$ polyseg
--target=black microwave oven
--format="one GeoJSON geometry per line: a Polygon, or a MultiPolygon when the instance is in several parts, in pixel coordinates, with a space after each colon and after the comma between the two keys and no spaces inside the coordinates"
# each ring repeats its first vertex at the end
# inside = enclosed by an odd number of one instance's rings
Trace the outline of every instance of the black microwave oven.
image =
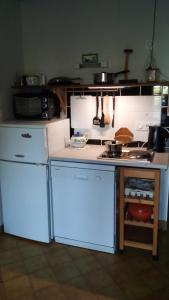
{"type": "Polygon", "coordinates": [[[24,93],[14,94],[13,97],[13,102],[14,114],[16,119],[20,119],[41,120],[49,120],[53,118],[54,117],[59,117],[60,115],[60,104],[59,100],[56,95],[53,94],[49,92],[44,92],[42,93],[24,93]]]}

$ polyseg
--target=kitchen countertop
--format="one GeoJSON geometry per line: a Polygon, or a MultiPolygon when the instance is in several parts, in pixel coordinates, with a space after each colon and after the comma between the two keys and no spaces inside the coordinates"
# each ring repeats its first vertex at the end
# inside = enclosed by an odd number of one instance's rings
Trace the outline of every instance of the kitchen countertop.
{"type": "MultiPolygon", "coordinates": [[[[169,160],[169,153],[155,153],[152,162],[147,162],[136,159],[131,160],[117,159],[105,160],[107,159],[99,159],[97,158],[101,153],[105,151],[105,146],[95,145],[87,145],[83,148],[65,148],[52,154],[50,157],[50,160],[68,161],[71,162],[79,162],[97,164],[103,164],[119,166],[123,166],[136,167],[147,168],[166,169],[168,168],[169,160]]],[[[131,147],[129,148],[123,148],[123,151],[140,150],[147,149],[145,148],[139,148],[131,147]]]]}
{"type": "Polygon", "coordinates": [[[4,122],[0,122],[0,126],[3,127],[17,127],[24,128],[25,126],[31,128],[43,128],[48,127],[49,124],[58,123],[56,122],[60,122],[64,119],[58,118],[54,118],[50,120],[15,120],[17,119],[2,121],[4,122]]]}

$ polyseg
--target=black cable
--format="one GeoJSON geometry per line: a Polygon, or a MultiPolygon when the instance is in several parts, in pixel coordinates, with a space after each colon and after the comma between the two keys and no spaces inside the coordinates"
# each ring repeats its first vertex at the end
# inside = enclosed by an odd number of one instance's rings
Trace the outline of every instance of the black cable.
{"type": "Polygon", "coordinates": [[[153,32],[152,36],[151,49],[151,54],[150,63],[150,67],[152,67],[153,58],[154,46],[155,32],[156,18],[156,12],[157,0],[154,0],[154,7],[153,22],[153,32]]]}

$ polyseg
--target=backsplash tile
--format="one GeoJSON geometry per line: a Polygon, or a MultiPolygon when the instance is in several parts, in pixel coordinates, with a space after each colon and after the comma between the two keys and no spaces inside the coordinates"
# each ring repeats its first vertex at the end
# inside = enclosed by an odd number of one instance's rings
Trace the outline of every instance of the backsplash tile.
{"type": "Polygon", "coordinates": [[[76,128],[78,127],[79,128],[91,129],[92,127],[92,120],[94,116],[93,110],[93,106],[95,97],[89,96],[72,96],[70,100],[71,100],[71,127],[76,128]]]}
{"type": "MultiPolygon", "coordinates": [[[[103,128],[98,127],[100,126],[93,125],[93,119],[96,114],[96,98],[93,96],[85,96],[83,100],[80,96],[71,96],[71,125],[75,130],[87,134],[89,139],[113,139],[116,131],[121,127],[127,127],[134,135],[134,140],[138,140],[147,141],[148,133],[148,125],[160,125],[161,111],[161,97],[157,96],[115,96],[115,115],[114,128],[112,128],[111,123],[103,128]]],[[[112,122],[113,109],[112,98],[113,97],[109,96],[109,111],[111,122],[112,122]]],[[[99,118],[101,118],[101,101],[99,96],[99,118]]]]}

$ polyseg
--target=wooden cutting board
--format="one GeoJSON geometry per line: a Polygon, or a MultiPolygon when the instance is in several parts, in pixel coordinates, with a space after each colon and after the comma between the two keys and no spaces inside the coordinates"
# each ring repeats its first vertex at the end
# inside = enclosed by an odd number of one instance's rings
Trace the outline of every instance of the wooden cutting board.
{"type": "Polygon", "coordinates": [[[125,127],[120,128],[115,134],[114,140],[115,138],[115,140],[123,143],[127,143],[132,141],[134,136],[132,132],[127,128],[125,127]]]}

